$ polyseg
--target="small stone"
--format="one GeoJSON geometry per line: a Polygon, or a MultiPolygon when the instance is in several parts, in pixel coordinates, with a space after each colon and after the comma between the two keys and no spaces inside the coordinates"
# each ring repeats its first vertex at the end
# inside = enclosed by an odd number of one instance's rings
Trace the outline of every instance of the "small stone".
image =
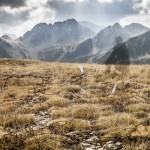
{"type": "Polygon", "coordinates": [[[92,149],[96,149],[96,146],[92,145],[91,146],[92,149]]]}
{"type": "Polygon", "coordinates": [[[108,148],[113,148],[114,146],[114,144],[110,144],[112,143],[108,144],[107,145],[108,148]]]}
{"type": "Polygon", "coordinates": [[[91,144],[86,143],[82,143],[80,144],[84,147],[91,147],[91,144]]]}
{"type": "Polygon", "coordinates": [[[84,149],[86,150],[93,150],[93,149],[89,147],[89,148],[84,149]]]}
{"type": "Polygon", "coordinates": [[[45,115],[45,113],[41,111],[38,113],[43,116],[45,115]]]}
{"type": "Polygon", "coordinates": [[[81,132],[77,131],[72,131],[74,132],[70,132],[66,134],[68,136],[72,136],[77,135],[81,132]]]}
{"type": "Polygon", "coordinates": [[[91,142],[99,140],[97,137],[98,136],[94,136],[86,140],[87,142],[91,142]]]}
{"type": "Polygon", "coordinates": [[[96,144],[99,146],[101,146],[101,144],[99,143],[96,144]]]}
{"type": "Polygon", "coordinates": [[[112,144],[113,142],[114,141],[110,141],[105,144],[112,144]]]}
{"type": "Polygon", "coordinates": [[[96,131],[92,131],[90,134],[90,135],[94,135],[98,133],[96,131]]]}
{"type": "Polygon", "coordinates": [[[118,142],[114,144],[117,146],[120,146],[121,144],[122,143],[118,142]]]}

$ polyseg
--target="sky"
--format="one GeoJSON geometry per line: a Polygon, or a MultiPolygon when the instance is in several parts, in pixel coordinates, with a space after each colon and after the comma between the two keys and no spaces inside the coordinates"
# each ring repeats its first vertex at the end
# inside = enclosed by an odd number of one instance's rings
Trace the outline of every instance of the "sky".
{"type": "Polygon", "coordinates": [[[140,23],[150,28],[150,0],[0,0],[0,36],[5,33],[14,34],[18,36],[22,36],[25,32],[30,30],[37,24],[43,22],[49,23],[53,23],[57,21],[61,21],[72,18],[76,19],[78,21],[89,21],[96,24],[106,26],[111,25],[117,22],[124,26],[131,23],[140,23]]]}

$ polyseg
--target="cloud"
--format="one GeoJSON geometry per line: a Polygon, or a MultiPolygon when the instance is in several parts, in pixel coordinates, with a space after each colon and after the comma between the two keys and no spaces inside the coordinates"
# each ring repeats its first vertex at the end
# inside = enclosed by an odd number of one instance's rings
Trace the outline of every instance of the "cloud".
{"type": "Polygon", "coordinates": [[[113,0],[97,0],[101,3],[113,3],[113,0]]]}
{"type": "Polygon", "coordinates": [[[144,14],[137,14],[139,15],[135,14],[137,15],[128,16],[121,19],[120,18],[120,22],[119,23],[124,26],[129,24],[132,23],[139,23],[144,25],[148,27],[150,27],[150,15],[144,14]]]}
{"type": "Polygon", "coordinates": [[[0,20],[0,26],[1,24],[13,26],[17,24],[27,20],[29,16],[29,11],[25,11],[13,14],[9,12],[3,11],[5,10],[0,10],[0,18],[1,22],[0,20]]]}
{"type": "Polygon", "coordinates": [[[8,6],[12,8],[18,8],[24,6],[26,6],[26,0],[0,0],[0,6],[8,6]]]}
{"type": "Polygon", "coordinates": [[[64,18],[69,17],[67,18],[72,17],[73,17],[74,13],[76,12],[76,8],[75,3],[74,1],[56,1],[58,0],[54,1],[55,0],[51,1],[48,1],[48,4],[50,8],[51,9],[55,11],[55,16],[60,19],[62,19],[62,15],[63,17],[64,18]]]}
{"type": "Polygon", "coordinates": [[[0,36],[4,34],[5,33],[10,33],[14,34],[18,36],[21,36],[26,32],[30,30],[37,24],[43,22],[50,23],[55,21],[53,11],[50,9],[46,7],[46,4],[47,0],[28,0],[26,4],[28,5],[25,7],[15,8],[11,9],[10,7],[6,7],[4,6],[0,8],[0,36]]]}
{"type": "Polygon", "coordinates": [[[55,18],[57,18],[59,20],[63,20],[69,18],[74,18],[78,20],[87,20],[101,24],[109,24],[113,22],[116,22],[120,20],[120,18],[130,15],[138,13],[138,11],[134,9],[133,8],[132,4],[133,4],[131,0],[88,0],[83,0],[79,2],[79,0],[48,0],[47,4],[48,4],[49,7],[55,11],[55,18]]]}
{"type": "Polygon", "coordinates": [[[150,0],[41,0],[0,0],[0,32],[1,36],[4,32],[13,33],[19,35],[23,35],[27,30],[31,30],[33,26],[41,22],[52,23],[65,20],[69,18],[74,18],[79,21],[90,21],[97,24],[106,25],[104,26],[110,25],[116,22],[120,22],[123,24],[127,24],[131,22],[137,22],[143,23],[147,25],[150,21],[149,17],[150,11],[150,0]]]}
{"type": "Polygon", "coordinates": [[[126,25],[134,22],[135,23],[140,23],[148,27],[150,27],[150,0],[132,0],[133,8],[133,9],[139,13],[136,14],[128,15],[122,18],[121,18],[119,22],[123,25],[126,25]]]}
{"type": "Polygon", "coordinates": [[[133,0],[134,5],[133,6],[135,10],[137,10],[142,14],[150,14],[150,0],[133,0]]]}

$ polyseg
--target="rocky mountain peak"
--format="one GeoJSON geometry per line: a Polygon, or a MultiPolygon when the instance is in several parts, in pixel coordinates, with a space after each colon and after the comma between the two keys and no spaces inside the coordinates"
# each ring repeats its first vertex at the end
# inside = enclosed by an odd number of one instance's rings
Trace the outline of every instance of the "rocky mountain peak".
{"type": "Polygon", "coordinates": [[[120,30],[124,30],[122,26],[118,23],[116,23],[112,26],[112,30],[116,31],[117,33],[119,31],[120,33],[120,30]]]}
{"type": "Polygon", "coordinates": [[[8,40],[11,39],[8,35],[4,35],[0,38],[8,40]]]}

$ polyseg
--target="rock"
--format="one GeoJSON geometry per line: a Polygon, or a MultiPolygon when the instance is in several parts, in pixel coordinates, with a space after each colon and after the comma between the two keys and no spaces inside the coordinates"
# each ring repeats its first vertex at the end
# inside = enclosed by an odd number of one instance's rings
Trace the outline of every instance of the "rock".
{"type": "Polygon", "coordinates": [[[86,140],[86,142],[91,143],[93,142],[93,139],[89,138],[91,139],[86,140]]]}
{"type": "Polygon", "coordinates": [[[42,117],[43,115],[44,117],[45,113],[41,111],[39,113],[42,117]]]}
{"type": "Polygon", "coordinates": [[[87,147],[91,147],[91,144],[85,143],[81,143],[81,145],[83,148],[87,147]]]}
{"type": "Polygon", "coordinates": [[[81,133],[78,131],[72,131],[74,132],[70,132],[66,134],[66,136],[70,136],[79,135],[81,133]]]}
{"type": "Polygon", "coordinates": [[[117,146],[121,146],[121,144],[122,143],[118,142],[114,144],[117,146]]]}
{"type": "Polygon", "coordinates": [[[97,132],[95,131],[93,131],[89,134],[92,135],[97,135],[97,132]]]}
{"type": "Polygon", "coordinates": [[[106,146],[108,144],[113,144],[113,141],[108,141],[110,142],[106,142],[106,146]]]}
{"type": "Polygon", "coordinates": [[[86,140],[88,142],[98,141],[99,140],[97,136],[94,136],[86,140]]]}
{"type": "Polygon", "coordinates": [[[37,128],[39,127],[35,126],[31,128],[34,130],[34,131],[39,129],[37,128]]]}
{"type": "Polygon", "coordinates": [[[110,148],[114,148],[114,145],[112,144],[107,144],[107,147],[110,148]]]}
{"type": "Polygon", "coordinates": [[[93,150],[93,149],[89,147],[89,148],[84,149],[86,150],[93,150]]]}

